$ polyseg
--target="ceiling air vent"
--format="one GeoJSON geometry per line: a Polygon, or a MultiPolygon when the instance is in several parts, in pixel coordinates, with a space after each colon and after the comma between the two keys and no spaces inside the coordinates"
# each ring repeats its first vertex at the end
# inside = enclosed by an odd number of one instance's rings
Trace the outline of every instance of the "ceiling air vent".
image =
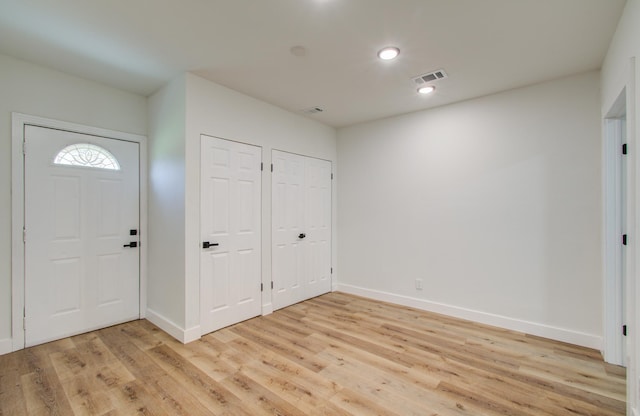
{"type": "Polygon", "coordinates": [[[445,71],[441,69],[441,70],[434,71],[429,73],[423,74],[412,79],[416,85],[420,85],[431,82],[438,81],[444,79],[448,77],[445,71]]]}
{"type": "Polygon", "coordinates": [[[309,107],[311,108],[306,108],[301,110],[302,113],[311,115],[320,113],[324,111],[321,107],[309,107]]]}

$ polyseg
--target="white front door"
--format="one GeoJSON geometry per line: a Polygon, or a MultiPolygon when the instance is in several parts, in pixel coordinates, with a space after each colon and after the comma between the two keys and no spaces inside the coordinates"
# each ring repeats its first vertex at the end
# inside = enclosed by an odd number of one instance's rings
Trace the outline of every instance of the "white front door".
{"type": "Polygon", "coordinates": [[[139,318],[139,258],[138,241],[139,219],[139,147],[136,143],[26,125],[25,137],[25,344],[29,346],[139,318]]]}
{"type": "Polygon", "coordinates": [[[272,301],[275,310],[331,291],[331,162],[314,158],[274,150],[272,154],[273,165],[272,186],[272,254],[273,284],[272,301]]]}
{"type": "Polygon", "coordinates": [[[204,334],[256,316],[261,315],[261,167],[262,151],[259,147],[202,135],[201,140],[201,258],[200,277],[201,327],[204,334]]]}

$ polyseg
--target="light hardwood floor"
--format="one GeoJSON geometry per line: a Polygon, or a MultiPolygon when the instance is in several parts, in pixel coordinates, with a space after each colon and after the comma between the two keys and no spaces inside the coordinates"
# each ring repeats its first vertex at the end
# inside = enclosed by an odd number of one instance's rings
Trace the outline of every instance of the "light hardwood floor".
{"type": "Polygon", "coordinates": [[[340,293],[331,293],[205,336],[200,340],[183,346],[144,319],[0,356],[0,414],[5,415],[242,415],[531,415],[625,415],[625,369],[604,364],[596,351],[340,293]]]}

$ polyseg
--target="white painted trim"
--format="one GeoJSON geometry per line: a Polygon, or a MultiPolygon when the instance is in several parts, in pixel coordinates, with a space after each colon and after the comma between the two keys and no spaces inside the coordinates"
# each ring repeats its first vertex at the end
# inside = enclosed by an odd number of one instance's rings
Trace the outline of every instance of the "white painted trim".
{"type": "Polygon", "coordinates": [[[621,216],[623,199],[621,194],[623,157],[621,153],[623,133],[622,129],[625,125],[619,117],[623,115],[626,108],[625,98],[626,94],[623,90],[604,120],[602,146],[603,220],[603,315],[603,354],[605,361],[617,365],[625,365],[624,340],[622,335],[623,315],[623,277],[624,267],[622,263],[623,247],[621,243],[621,236],[624,232],[623,227],[624,218],[621,216]]]}
{"type": "Polygon", "coordinates": [[[20,114],[12,113],[12,183],[11,187],[12,221],[11,231],[12,247],[11,269],[12,291],[11,301],[12,305],[12,347],[14,352],[25,347],[25,339],[23,326],[24,306],[24,242],[22,237],[24,226],[24,160],[23,155],[24,129],[27,119],[20,114]]]}
{"type": "Polygon", "coordinates": [[[560,341],[600,350],[602,346],[602,338],[598,336],[546,325],[468,309],[421,299],[344,284],[338,284],[338,291],[382,301],[441,314],[510,330],[560,341]]]}
{"type": "Polygon", "coordinates": [[[12,352],[13,350],[13,341],[11,338],[8,338],[0,340],[0,355],[6,354],[12,352]]]}
{"type": "Polygon", "coordinates": [[[632,412],[633,416],[640,416],[640,411],[638,409],[634,408],[633,407],[632,412]]]}
{"type": "Polygon", "coordinates": [[[628,362],[627,375],[627,401],[630,407],[634,408],[637,414],[640,401],[640,359],[639,346],[640,340],[638,328],[640,328],[640,279],[638,273],[638,260],[640,260],[640,244],[635,243],[640,235],[640,224],[637,211],[640,207],[640,159],[637,152],[640,136],[638,115],[640,95],[638,95],[638,81],[640,77],[640,65],[638,65],[635,56],[630,58],[627,88],[627,141],[632,149],[637,149],[631,152],[628,162],[630,180],[628,186],[629,192],[627,210],[628,219],[627,228],[632,231],[635,236],[627,255],[626,292],[626,322],[630,330],[627,339],[627,358],[628,362]]]}
{"type": "Polygon", "coordinates": [[[181,340],[184,344],[195,341],[201,338],[201,332],[202,330],[200,325],[197,325],[184,331],[183,339],[181,340]]]}
{"type": "Polygon", "coordinates": [[[140,198],[139,205],[140,215],[139,219],[140,223],[139,241],[140,259],[140,270],[139,307],[140,319],[146,318],[147,302],[148,250],[147,250],[149,242],[148,235],[148,165],[148,157],[147,153],[148,149],[147,140],[146,136],[136,136],[140,138],[139,155],[139,180],[140,198]]]}
{"type": "Polygon", "coordinates": [[[184,344],[200,339],[201,335],[201,329],[199,325],[185,330],[167,318],[151,309],[147,308],[147,315],[146,319],[176,339],[184,344]]]}
{"type": "Polygon", "coordinates": [[[12,290],[12,336],[11,340],[13,352],[25,347],[23,326],[24,302],[24,245],[22,236],[24,225],[24,166],[23,147],[25,125],[29,125],[57,129],[139,143],[140,215],[140,318],[146,317],[147,260],[148,228],[147,211],[147,140],[145,136],[90,126],[13,112],[12,117],[12,177],[11,188],[12,210],[12,247],[11,268],[12,290]]]}
{"type": "Polygon", "coordinates": [[[262,316],[264,316],[272,314],[274,310],[273,309],[273,305],[270,301],[270,303],[262,305],[262,316]]]}

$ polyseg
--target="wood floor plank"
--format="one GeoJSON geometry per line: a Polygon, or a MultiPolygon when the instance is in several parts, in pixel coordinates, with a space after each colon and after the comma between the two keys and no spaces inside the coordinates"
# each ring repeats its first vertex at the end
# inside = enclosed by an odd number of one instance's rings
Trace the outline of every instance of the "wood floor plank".
{"type": "Polygon", "coordinates": [[[240,371],[224,379],[221,383],[238,397],[246,403],[253,415],[306,416],[304,412],[285,400],[279,395],[273,392],[240,371]]]}
{"type": "Polygon", "coordinates": [[[200,340],[183,345],[146,320],[135,321],[0,356],[0,415],[168,415],[191,416],[236,415],[326,416],[354,415],[499,416],[570,416],[581,415],[616,416],[625,415],[626,369],[603,363],[599,351],[342,293],[330,293],[204,336],[200,340]]]}
{"type": "Polygon", "coordinates": [[[386,404],[387,411],[394,412],[404,415],[423,415],[432,412],[444,412],[448,414],[463,415],[453,404],[442,402],[434,391],[439,383],[430,383],[418,382],[414,379],[409,380],[381,369],[371,368],[365,374],[361,373],[360,369],[368,365],[352,357],[346,358],[340,354],[333,356],[336,363],[324,369],[321,374],[329,378],[336,380],[349,389],[358,393],[372,402],[386,404]],[[389,408],[392,403],[393,407],[389,408]]]}
{"type": "Polygon", "coordinates": [[[321,370],[325,367],[325,363],[321,360],[307,347],[298,342],[292,342],[285,337],[275,336],[255,326],[248,322],[244,325],[233,328],[234,331],[245,338],[249,339],[260,345],[262,348],[266,348],[276,353],[284,355],[290,359],[311,370],[316,372],[321,370]]]}
{"type": "Polygon", "coordinates": [[[390,410],[391,404],[387,403],[388,408],[374,400],[362,395],[358,392],[345,388],[331,398],[331,402],[341,409],[347,414],[357,415],[396,416],[402,416],[401,413],[390,410]]]}
{"type": "Polygon", "coordinates": [[[21,416],[27,414],[26,403],[21,382],[21,376],[24,372],[24,351],[20,351],[15,353],[0,356],[0,416],[9,415],[21,416]]]}
{"type": "Polygon", "coordinates": [[[227,389],[189,362],[166,345],[160,345],[150,350],[149,352],[155,361],[187,388],[193,391],[196,398],[206,407],[217,415],[250,416],[251,413],[239,398],[234,395],[227,389]]]}
{"type": "Polygon", "coordinates": [[[72,408],[75,415],[100,415],[116,410],[108,391],[96,385],[95,380],[90,376],[79,375],[61,381],[72,408]]]}
{"type": "Polygon", "coordinates": [[[114,389],[115,393],[113,397],[117,407],[117,410],[120,414],[154,416],[168,414],[167,409],[163,408],[163,401],[159,400],[151,393],[147,390],[146,383],[140,380],[135,380],[131,382],[114,389]]]}
{"type": "MultiPolygon", "coordinates": [[[[319,321],[313,320],[313,322],[304,320],[304,325],[318,332],[326,335],[334,339],[356,346],[364,351],[369,351],[389,360],[402,364],[408,367],[412,364],[409,360],[405,358],[402,352],[397,350],[394,345],[380,345],[378,340],[366,339],[353,335],[357,330],[356,325],[352,328],[353,332],[349,331],[333,329],[331,323],[326,321],[319,321]]],[[[283,314],[289,313],[286,311],[282,311],[283,314]]]]}
{"type": "Polygon", "coordinates": [[[73,347],[73,343],[67,339],[34,347],[26,351],[24,355],[26,366],[28,373],[21,375],[21,383],[26,403],[26,406],[29,414],[40,414],[59,415],[74,414],[63,388],[60,380],[57,376],[50,357],[51,354],[73,347]]]}
{"type": "Polygon", "coordinates": [[[328,414],[339,415],[347,415],[349,414],[333,404],[328,400],[336,394],[328,396],[316,392],[312,385],[304,381],[301,384],[301,378],[291,379],[280,373],[266,360],[253,363],[243,368],[243,373],[255,380],[269,390],[283,398],[286,401],[297,408],[305,414],[309,414],[322,408],[328,410],[328,414]]]}
{"type": "Polygon", "coordinates": [[[118,359],[139,380],[144,380],[149,388],[153,388],[156,394],[171,410],[166,414],[184,416],[209,415],[213,414],[193,396],[190,390],[180,383],[163,369],[144,351],[131,341],[127,331],[121,331],[122,327],[114,327],[99,331],[100,337],[118,359]]]}

